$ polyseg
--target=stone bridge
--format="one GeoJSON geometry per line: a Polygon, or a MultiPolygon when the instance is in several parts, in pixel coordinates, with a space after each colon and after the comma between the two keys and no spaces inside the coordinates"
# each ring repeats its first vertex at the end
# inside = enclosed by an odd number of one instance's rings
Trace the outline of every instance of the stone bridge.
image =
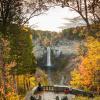
{"type": "Polygon", "coordinates": [[[76,89],[72,88],[69,86],[54,85],[52,86],[42,86],[40,85],[36,87],[32,89],[33,90],[28,93],[27,94],[25,98],[25,100],[74,100],[75,96],[81,95],[82,96],[87,96],[91,98],[93,98],[93,93],[83,91],[83,90],[76,89]]]}

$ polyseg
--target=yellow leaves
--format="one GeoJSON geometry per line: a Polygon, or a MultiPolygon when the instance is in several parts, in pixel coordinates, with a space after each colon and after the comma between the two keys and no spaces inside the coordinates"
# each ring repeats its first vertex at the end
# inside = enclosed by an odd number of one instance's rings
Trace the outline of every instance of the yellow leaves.
{"type": "Polygon", "coordinates": [[[31,81],[35,81],[35,77],[31,77],[30,80],[31,81]]]}
{"type": "Polygon", "coordinates": [[[72,86],[77,87],[81,85],[80,83],[81,77],[80,73],[75,69],[71,74],[72,74],[72,81],[70,83],[72,86]]]}
{"type": "Polygon", "coordinates": [[[97,77],[98,81],[100,78],[100,77],[97,76],[99,75],[95,75],[96,71],[99,70],[100,70],[100,42],[99,40],[92,37],[88,37],[87,40],[87,45],[86,45],[88,49],[88,51],[87,55],[83,58],[81,63],[78,69],[73,71],[72,75],[72,79],[71,84],[75,86],[75,85],[79,87],[81,86],[85,87],[85,86],[87,87],[94,86],[93,82],[94,84],[94,76],[97,77]]]}
{"type": "Polygon", "coordinates": [[[96,39],[95,39],[92,37],[88,37],[87,39],[87,43],[88,53],[85,59],[84,59],[82,63],[84,64],[82,65],[89,67],[87,66],[94,68],[92,67],[96,68],[96,65],[97,67],[99,63],[100,64],[99,62],[97,65],[97,63],[100,58],[100,42],[96,39]]]}
{"type": "Polygon", "coordinates": [[[34,87],[36,86],[36,81],[35,77],[30,77],[30,80],[29,78],[31,86],[34,87]]]}
{"type": "Polygon", "coordinates": [[[18,95],[14,95],[12,94],[5,99],[7,100],[19,100],[19,96],[18,95]]]}
{"type": "Polygon", "coordinates": [[[33,88],[35,85],[36,87],[36,80],[34,76],[30,77],[30,75],[21,75],[17,76],[19,77],[19,86],[22,86],[22,88],[25,83],[26,85],[26,81],[28,83],[30,83],[30,87],[33,88]]]}
{"type": "Polygon", "coordinates": [[[99,50],[100,50],[100,41],[99,40],[92,37],[88,37],[87,40],[87,46],[90,51],[93,50],[95,50],[91,52],[93,52],[99,50]]]}

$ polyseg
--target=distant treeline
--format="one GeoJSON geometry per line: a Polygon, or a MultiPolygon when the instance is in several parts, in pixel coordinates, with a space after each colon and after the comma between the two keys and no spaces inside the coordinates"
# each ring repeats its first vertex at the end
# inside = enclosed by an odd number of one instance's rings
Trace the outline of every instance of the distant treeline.
{"type": "Polygon", "coordinates": [[[40,41],[46,40],[54,42],[60,39],[64,38],[74,40],[72,39],[80,40],[84,39],[88,36],[92,36],[96,38],[99,37],[98,34],[100,31],[100,25],[99,24],[95,25],[93,25],[95,24],[91,25],[91,31],[89,32],[87,31],[87,27],[85,26],[80,26],[82,27],[78,26],[75,28],[73,28],[63,29],[62,32],[52,32],[48,31],[36,30],[32,30],[33,32],[33,40],[38,40],[36,39],[42,40],[40,41]]]}

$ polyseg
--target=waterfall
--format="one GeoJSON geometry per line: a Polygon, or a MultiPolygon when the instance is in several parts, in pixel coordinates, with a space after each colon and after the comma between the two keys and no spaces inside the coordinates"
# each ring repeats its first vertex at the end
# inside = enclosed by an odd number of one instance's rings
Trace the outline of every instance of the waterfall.
{"type": "Polygon", "coordinates": [[[52,66],[51,61],[51,51],[50,47],[47,47],[47,66],[52,66]]]}
{"type": "Polygon", "coordinates": [[[64,85],[64,76],[61,77],[60,85],[64,85]]]}

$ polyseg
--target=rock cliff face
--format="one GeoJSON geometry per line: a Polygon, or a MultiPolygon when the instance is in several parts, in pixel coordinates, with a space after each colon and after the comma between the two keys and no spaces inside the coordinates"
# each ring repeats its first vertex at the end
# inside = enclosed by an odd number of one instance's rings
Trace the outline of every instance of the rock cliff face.
{"type": "MultiPolygon", "coordinates": [[[[81,43],[80,41],[76,40],[59,40],[58,43],[56,43],[52,45],[51,44],[51,49],[55,55],[55,56],[59,55],[59,53],[66,55],[73,55],[71,54],[76,55],[78,55],[78,49],[81,43]]],[[[34,44],[37,44],[34,46],[35,56],[37,58],[39,58],[43,56],[44,54],[45,56],[46,51],[46,47],[45,47],[39,43],[38,42],[34,44]]]]}

